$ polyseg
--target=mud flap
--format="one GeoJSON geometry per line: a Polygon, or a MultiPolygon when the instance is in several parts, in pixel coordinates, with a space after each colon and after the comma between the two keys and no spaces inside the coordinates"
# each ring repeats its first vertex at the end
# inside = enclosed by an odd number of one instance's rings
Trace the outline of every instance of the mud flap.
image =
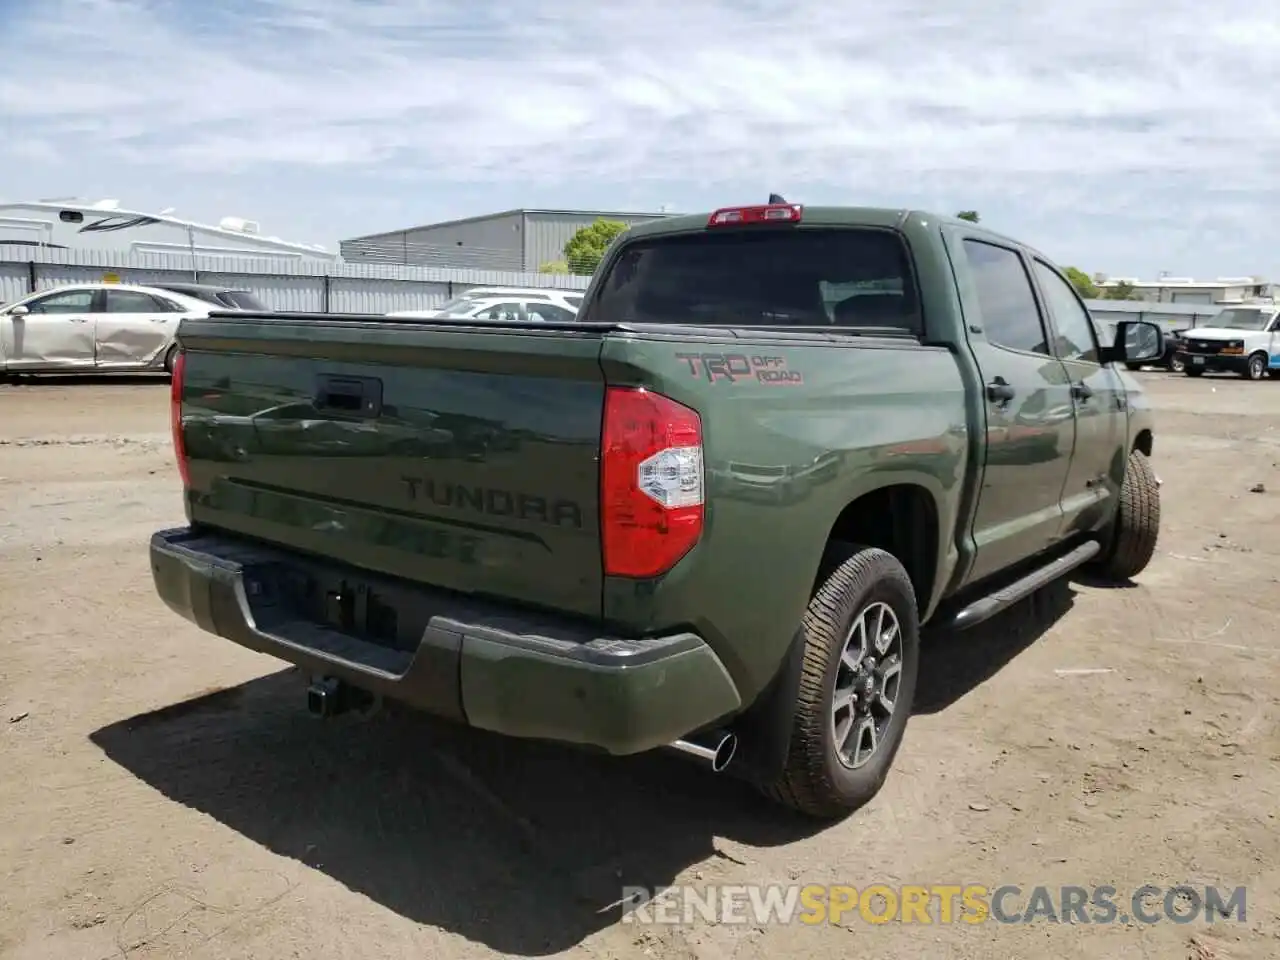
{"type": "Polygon", "coordinates": [[[764,785],[774,782],[784,769],[789,751],[792,724],[803,670],[804,632],[799,628],[793,637],[776,675],[748,709],[733,722],[732,729],[739,739],[739,748],[725,773],[736,778],[764,785]]]}

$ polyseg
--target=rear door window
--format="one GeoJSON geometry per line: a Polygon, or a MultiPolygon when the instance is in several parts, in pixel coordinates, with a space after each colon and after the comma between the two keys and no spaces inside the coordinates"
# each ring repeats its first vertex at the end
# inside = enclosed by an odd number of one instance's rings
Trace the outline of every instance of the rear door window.
{"type": "Polygon", "coordinates": [[[983,241],[966,239],[963,245],[977,294],[987,340],[994,345],[1016,351],[1051,356],[1047,337],[1031,282],[1019,254],[1011,249],[983,241]]]}
{"type": "Polygon", "coordinates": [[[561,306],[545,302],[529,301],[526,305],[528,319],[538,322],[572,322],[575,318],[574,312],[561,306]]]}
{"type": "Polygon", "coordinates": [[[522,304],[518,302],[500,302],[486,308],[474,315],[476,319],[512,322],[520,320],[522,313],[522,304]]]}
{"type": "Polygon", "coordinates": [[[135,291],[113,290],[106,290],[106,313],[145,313],[168,312],[162,304],[150,295],[135,291]]]}
{"type": "Polygon", "coordinates": [[[470,316],[474,311],[478,303],[482,302],[477,297],[463,296],[449,301],[438,308],[437,316],[447,318],[460,318],[470,316]]]}
{"type": "Polygon", "coordinates": [[[817,228],[752,230],[748,228],[641,240],[628,244],[611,266],[589,311],[591,322],[680,323],[708,326],[776,326],[877,329],[921,335],[925,329],[904,239],[888,230],[817,228]]]}
{"type": "Polygon", "coordinates": [[[234,309],[259,312],[269,309],[256,297],[247,291],[226,291],[219,294],[219,298],[223,304],[234,309]]]}

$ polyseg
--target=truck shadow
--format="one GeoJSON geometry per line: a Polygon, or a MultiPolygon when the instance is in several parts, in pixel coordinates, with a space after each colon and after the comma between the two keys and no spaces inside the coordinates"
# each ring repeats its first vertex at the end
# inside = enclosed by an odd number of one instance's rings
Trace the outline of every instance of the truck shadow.
{"type": "MultiPolygon", "coordinates": [[[[768,803],[745,785],[660,753],[631,758],[610,758],[549,744],[512,740],[460,728],[394,706],[367,720],[346,716],[322,724],[305,714],[303,680],[288,669],[237,686],[216,691],[102,728],[90,738],[108,757],[172,800],[206,814],[273,852],[305,863],[406,918],[461,935],[508,955],[543,956],[568,949],[619,919],[624,886],[661,887],[695,864],[717,857],[734,861],[733,843],[762,848],[794,842],[825,828],[768,803]]],[[[1070,587],[1062,586],[1019,606],[952,643],[932,638],[922,664],[919,711],[936,713],[990,677],[1052,624],[1070,605],[1070,587]]]]}
{"type": "Polygon", "coordinates": [[[623,886],[667,886],[687,867],[718,856],[734,860],[733,841],[761,847],[786,844],[823,828],[772,806],[743,783],[718,776],[676,756],[606,757],[545,743],[512,740],[455,727],[395,706],[367,720],[346,716],[322,723],[305,714],[303,679],[290,669],[101,728],[90,739],[113,761],[176,802],[200,811],[275,853],[306,863],[406,918],[462,935],[507,955],[542,956],[567,950],[621,918],[623,886]]]}
{"type": "Polygon", "coordinates": [[[1053,582],[989,621],[965,631],[937,630],[925,632],[922,641],[924,647],[913,714],[930,714],[942,711],[991,678],[1023,651],[1031,646],[1071,610],[1076,595],[1071,580],[1066,578],[1053,582]]]}

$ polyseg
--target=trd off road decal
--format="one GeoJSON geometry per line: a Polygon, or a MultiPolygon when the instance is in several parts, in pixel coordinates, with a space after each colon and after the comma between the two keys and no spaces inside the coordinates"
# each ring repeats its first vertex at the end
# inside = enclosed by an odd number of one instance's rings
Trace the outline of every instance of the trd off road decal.
{"type": "Polygon", "coordinates": [[[689,374],[694,377],[704,378],[709,382],[725,381],[732,383],[751,381],[774,385],[798,385],[804,383],[802,373],[789,368],[785,357],[731,353],[695,353],[679,352],[674,356],[687,364],[689,374]]]}

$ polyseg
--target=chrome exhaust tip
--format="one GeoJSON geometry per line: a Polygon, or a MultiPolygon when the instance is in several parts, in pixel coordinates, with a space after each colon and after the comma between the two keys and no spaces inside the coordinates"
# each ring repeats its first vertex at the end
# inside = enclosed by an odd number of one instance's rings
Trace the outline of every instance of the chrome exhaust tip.
{"type": "Polygon", "coordinates": [[[727,767],[734,757],[737,747],[737,736],[731,732],[717,731],[709,734],[677,740],[671,743],[670,748],[708,764],[713,772],[720,773],[727,767]]]}

